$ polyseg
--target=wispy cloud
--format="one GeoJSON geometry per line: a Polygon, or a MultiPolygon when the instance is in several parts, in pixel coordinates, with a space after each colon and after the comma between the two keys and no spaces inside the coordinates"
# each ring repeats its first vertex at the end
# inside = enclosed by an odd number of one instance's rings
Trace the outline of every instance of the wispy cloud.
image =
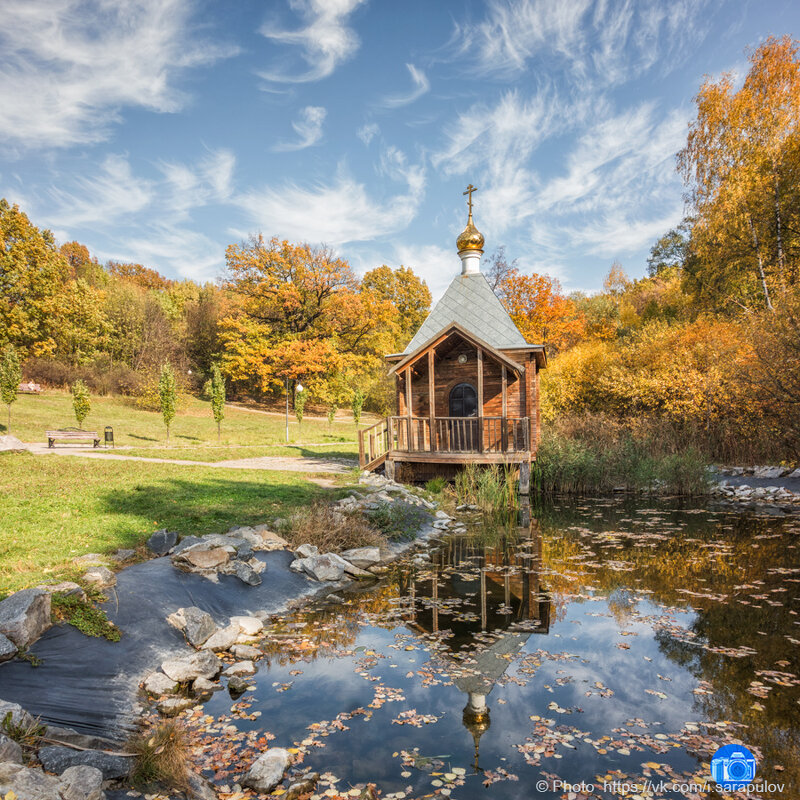
{"type": "Polygon", "coordinates": [[[301,150],[316,144],[322,139],[322,128],[326,115],[326,108],[317,106],[308,106],[300,111],[300,119],[292,123],[292,127],[300,138],[294,142],[282,142],[275,145],[272,149],[278,152],[284,152],[301,150]]]}
{"type": "Polygon", "coordinates": [[[289,182],[243,193],[233,201],[246,211],[255,225],[267,234],[287,237],[294,240],[335,245],[369,240],[405,229],[414,218],[424,193],[425,183],[424,169],[408,165],[400,155],[392,154],[386,168],[391,177],[405,180],[406,192],[382,200],[370,195],[365,185],[357,181],[341,167],[332,182],[303,186],[289,182]]]}
{"type": "Polygon", "coordinates": [[[367,147],[374,137],[379,134],[380,130],[379,126],[375,123],[368,123],[359,128],[356,132],[356,134],[367,147]]]}
{"type": "Polygon", "coordinates": [[[414,272],[425,280],[435,300],[437,300],[461,269],[461,263],[457,256],[454,240],[450,249],[436,245],[409,246],[408,244],[397,244],[394,249],[395,259],[391,266],[398,266],[402,265],[412,268],[414,272]]]}
{"type": "Polygon", "coordinates": [[[174,83],[181,71],[233,55],[235,49],[193,39],[190,22],[193,3],[189,0],[131,0],[122,4],[113,0],[41,0],[37,2],[3,3],[0,47],[0,138],[19,147],[62,147],[107,139],[112,124],[121,120],[121,110],[126,107],[143,108],[157,112],[175,112],[183,106],[186,98],[174,83]]]}
{"type": "Polygon", "coordinates": [[[588,81],[601,85],[613,85],[640,74],[659,62],[666,72],[689,55],[692,49],[707,36],[709,27],[703,15],[709,5],[718,4],[719,0],[674,0],[668,4],[659,0],[517,0],[490,0],[483,20],[456,23],[450,45],[455,58],[469,58],[466,69],[488,76],[507,78],[521,75],[537,57],[547,58],[551,69],[554,61],[582,84],[588,81]]]}
{"type": "Polygon", "coordinates": [[[412,64],[408,63],[406,66],[411,76],[413,84],[413,89],[409,92],[404,94],[388,96],[381,101],[382,106],[388,108],[398,108],[412,103],[430,90],[430,83],[424,72],[416,67],[412,64]]]}
{"type": "Polygon", "coordinates": [[[234,154],[226,149],[213,151],[195,166],[173,162],[160,164],[160,168],[166,180],[166,189],[169,193],[169,207],[174,215],[185,218],[191,209],[201,207],[213,202],[223,202],[230,196],[233,188],[233,174],[236,162],[234,154]]]}
{"type": "Polygon", "coordinates": [[[360,42],[354,30],[348,26],[348,18],[365,0],[294,0],[291,4],[305,20],[305,26],[295,30],[281,30],[266,22],[259,30],[262,35],[275,42],[299,47],[306,67],[303,71],[291,72],[284,68],[260,71],[259,75],[267,81],[297,83],[316,81],[331,75],[339,64],[352,56],[358,49],[360,42]]]}

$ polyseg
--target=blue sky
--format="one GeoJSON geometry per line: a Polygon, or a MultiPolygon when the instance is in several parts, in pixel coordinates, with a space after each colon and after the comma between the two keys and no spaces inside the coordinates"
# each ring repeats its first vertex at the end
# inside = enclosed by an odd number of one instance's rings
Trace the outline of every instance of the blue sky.
{"type": "Polygon", "coordinates": [[[650,245],[683,217],[682,186],[674,168],[674,155],[684,142],[694,96],[705,74],[746,70],[746,50],[770,35],[796,34],[800,5],[794,2],[723,0],[491,0],[487,2],[356,0],[3,0],[0,33],[0,192],[64,241],[78,239],[100,258],[142,262],[172,277],[215,279],[224,268],[224,249],[253,232],[330,245],[360,272],[381,264],[412,266],[438,296],[460,267],[453,242],[465,223],[465,185],[476,184],[475,218],[490,251],[502,243],[525,271],[548,272],[568,289],[597,290],[615,258],[634,278],[643,274],[650,245]]]}

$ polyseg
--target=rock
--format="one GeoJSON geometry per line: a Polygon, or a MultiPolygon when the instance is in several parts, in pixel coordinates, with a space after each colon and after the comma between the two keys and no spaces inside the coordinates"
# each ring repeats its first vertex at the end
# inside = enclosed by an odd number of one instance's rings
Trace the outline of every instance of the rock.
{"type": "MultiPolygon", "coordinates": [[[[344,574],[344,560],[333,554],[327,554],[323,555],[316,555],[299,559],[298,560],[302,570],[311,577],[320,582],[333,581],[341,580],[344,574]]],[[[298,562],[293,562],[293,566],[298,562]]]]}
{"type": "Polygon", "coordinates": [[[234,559],[224,566],[220,571],[224,574],[228,574],[233,575],[247,585],[255,586],[260,585],[262,581],[261,577],[251,564],[245,561],[234,559]]]}
{"type": "Polygon", "coordinates": [[[99,588],[110,588],[116,584],[116,575],[109,568],[102,566],[97,566],[89,569],[83,576],[84,581],[93,584],[99,588]]]}
{"type": "Polygon", "coordinates": [[[319,773],[312,772],[292,781],[286,791],[285,800],[295,800],[301,796],[313,793],[319,780],[319,773]]]}
{"type": "Polygon", "coordinates": [[[0,602],[0,634],[4,635],[19,648],[27,647],[34,642],[47,630],[51,627],[51,598],[50,594],[40,589],[30,588],[15,593],[0,602]]]}
{"type": "Polygon", "coordinates": [[[172,553],[174,555],[203,542],[203,538],[189,535],[191,536],[186,536],[180,539],[179,543],[173,548],[172,553]]]}
{"type": "Polygon", "coordinates": [[[262,652],[258,648],[245,644],[236,644],[229,649],[232,655],[238,659],[248,660],[252,660],[262,657],[262,652]]]}
{"type": "Polygon", "coordinates": [[[249,616],[233,616],[230,621],[231,625],[238,625],[239,629],[241,632],[250,636],[255,636],[263,630],[264,625],[262,621],[255,617],[249,616]]]}
{"type": "Polygon", "coordinates": [[[236,676],[231,676],[228,681],[228,690],[233,695],[240,695],[248,689],[250,684],[247,683],[242,677],[236,676]]]}
{"type": "Polygon", "coordinates": [[[80,751],[65,747],[57,746],[46,746],[39,749],[38,758],[45,770],[60,775],[70,767],[84,765],[94,767],[100,771],[104,780],[109,780],[126,777],[133,763],[132,759],[114,755],[95,750],[88,750],[80,751]]]}
{"type": "Polygon", "coordinates": [[[0,721],[1,723],[10,712],[10,718],[13,725],[17,726],[32,727],[37,723],[33,716],[18,704],[0,700],[0,721]]]}
{"type": "Polygon", "coordinates": [[[288,751],[283,748],[270,748],[260,755],[253,764],[241,783],[262,793],[268,793],[280,783],[289,764],[290,758],[288,751]]]}
{"type": "Polygon", "coordinates": [[[13,435],[5,434],[0,436],[0,452],[8,451],[11,452],[25,452],[29,447],[13,435]]]}
{"type": "Polygon", "coordinates": [[[301,544],[294,552],[295,557],[298,559],[302,559],[317,555],[319,552],[317,547],[309,544],[301,544]]]}
{"type": "Polygon", "coordinates": [[[230,553],[222,547],[214,547],[207,549],[200,544],[172,556],[172,561],[175,566],[186,571],[214,570],[227,563],[230,558],[230,553]]]}
{"type": "Polygon", "coordinates": [[[0,762],[12,762],[20,764],[23,763],[22,749],[18,743],[4,734],[0,734],[0,762]]]}
{"type": "Polygon", "coordinates": [[[254,530],[259,542],[254,545],[254,549],[269,552],[288,548],[289,544],[286,540],[276,533],[265,528],[265,526],[257,526],[254,530]]]}
{"type": "Polygon", "coordinates": [[[173,697],[161,700],[157,704],[157,708],[160,713],[165,716],[174,716],[187,709],[193,707],[196,703],[195,699],[184,697],[173,697]]]}
{"type": "Polygon", "coordinates": [[[753,476],[757,478],[773,479],[780,478],[789,471],[786,468],[778,466],[760,466],[755,469],[753,476]]]}
{"type": "Polygon", "coordinates": [[[73,563],[80,566],[100,566],[107,565],[109,561],[109,557],[105,555],[97,553],[90,553],[74,558],[73,563]]]}
{"type": "Polygon", "coordinates": [[[201,776],[191,771],[190,770],[188,777],[190,796],[194,800],[217,800],[218,796],[216,791],[212,787],[210,783],[201,776]]]}
{"type": "Polygon", "coordinates": [[[167,617],[167,622],[174,627],[182,631],[188,643],[195,647],[200,647],[212,635],[216,632],[217,626],[212,617],[207,613],[196,607],[187,607],[179,609],[167,617]]]}
{"type": "Polygon", "coordinates": [[[178,682],[161,672],[151,672],[145,679],[142,685],[143,689],[149,693],[156,695],[171,694],[177,690],[178,686],[178,682]]]}
{"type": "Polygon", "coordinates": [[[0,763],[0,798],[16,797],[20,800],[63,800],[62,785],[60,779],[44,774],[41,770],[29,768],[17,763],[0,763]]]}
{"type": "Polygon", "coordinates": [[[201,650],[187,657],[168,660],[161,664],[162,671],[169,677],[181,683],[192,681],[200,677],[211,679],[216,677],[222,669],[222,663],[210,650],[201,650]]]}
{"type": "Polygon", "coordinates": [[[800,468],[797,468],[791,472],[787,475],[785,477],[789,479],[800,479],[800,468]]]}
{"type": "Polygon", "coordinates": [[[78,584],[70,581],[65,581],[58,583],[41,585],[38,587],[51,594],[58,594],[77,597],[80,601],[86,601],[87,597],[86,593],[82,587],[78,584]]]}
{"type": "Polygon", "coordinates": [[[366,569],[371,566],[380,562],[381,559],[379,547],[363,547],[346,550],[339,554],[341,557],[353,565],[362,569],[366,569]]]}
{"type": "Polygon", "coordinates": [[[202,677],[195,680],[192,685],[192,689],[195,694],[205,694],[212,693],[221,689],[223,687],[219,684],[202,677]]]}
{"type": "Polygon", "coordinates": [[[115,562],[121,563],[129,560],[135,557],[136,553],[135,549],[119,549],[113,553],[111,557],[115,562]]]}
{"type": "Polygon", "coordinates": [[[237,676],[247,676],[255,674],[256,669],[252,661],[242,661],[233,664],[224,670],[223,673],[226,677],[237,676]]]}
{"type": "Polygon", "coordinates": [[[229,650],[237,641],[239,634],[239,628],[235,625],[230,625],[217,631],[201,646],[204,651],[219,652],[229,650]]]}
{"type": "Polygon", "coordinates": [[[150,536],[146,543],[149,550],[159,557],[167,554],[174,548],[178,541],[178,533],[163,529],[157,531],[150,536]]]}
{"type": "Polygon", "coordinates": [[[95,767],[87,765],[78,765],[67,768],[61,775],[61,780],[66,789],[65,800],[104,800],[105,794],[102,787],[104,778],[101,771],[95,767]]]}
{"type": "Polygon", "coordinates": [[[112,750],[117,746],[117,743],[109,739],[103,737],[80,733],[73,728],[51,725],[47,725],[47,737],[56,740],[52,743],[65,744],[72,744],[85,749],[112,750]]]}
{"type": "Polygon", "coordinates": [[[18,649],[14,643],[4,635],[0,633],[0,663],[13,659],[17,655],[18,649]]]}

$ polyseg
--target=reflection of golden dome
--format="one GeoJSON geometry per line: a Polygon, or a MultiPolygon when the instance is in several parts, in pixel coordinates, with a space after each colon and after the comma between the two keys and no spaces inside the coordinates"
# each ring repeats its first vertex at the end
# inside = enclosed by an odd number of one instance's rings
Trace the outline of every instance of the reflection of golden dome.
{"type": "Polygon", "coordinates": [[[471,211],[465,228],[457,239],[457,251],[472,250],[483,251],[484,243],[484,237],[477,229],[473,223],[471,211]]]}

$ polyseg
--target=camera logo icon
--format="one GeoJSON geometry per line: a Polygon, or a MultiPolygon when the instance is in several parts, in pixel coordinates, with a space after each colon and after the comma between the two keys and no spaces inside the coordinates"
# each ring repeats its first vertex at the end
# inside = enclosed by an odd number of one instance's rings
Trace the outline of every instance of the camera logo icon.
{"type": "Polygon", "coordinates": [[[726,789],[738,789],[746,787],[754,780],[757,768],[756,759],[748,749],[741,745],[730,744],[719,748],[714,755],[711,761],[710,768],[712,780],[726,789]]]}

